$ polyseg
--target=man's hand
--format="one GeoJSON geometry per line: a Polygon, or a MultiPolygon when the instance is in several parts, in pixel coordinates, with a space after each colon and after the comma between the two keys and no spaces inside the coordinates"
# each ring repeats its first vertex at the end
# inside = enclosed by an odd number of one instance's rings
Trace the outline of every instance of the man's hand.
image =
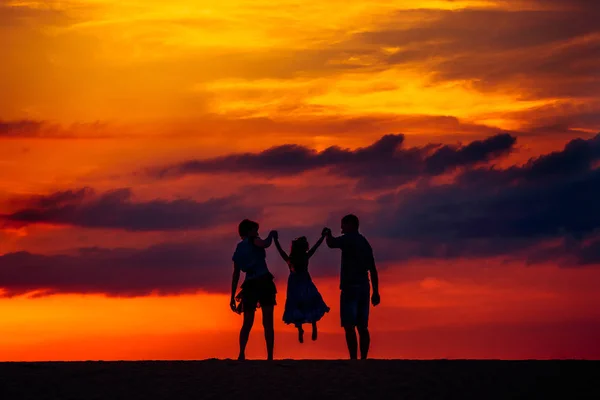
{"type": "Polygon", "coordinates": [[[236,302],[234,297],[232,297],[230,301],[230,307],[233,312],[237,313],[237,307],[236,302]]]}
{"type": "Polygon", "coordinates": [[[379,292],[374,292],[372,295],[371,301],[373,306],[376,306],[380,304],[380,296],[379,292]]]}

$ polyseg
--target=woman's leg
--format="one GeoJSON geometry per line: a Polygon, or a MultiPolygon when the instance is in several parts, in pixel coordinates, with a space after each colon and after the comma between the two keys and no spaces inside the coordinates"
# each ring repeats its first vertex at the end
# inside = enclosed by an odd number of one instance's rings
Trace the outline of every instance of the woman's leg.
{"type": "Polygon", "coordinates": [[[261,306],[262,311],[263,323],[265,338],[267,349],[267,360],[273,360],[274,340],[274,306],[261,306]]]}
{"type": "Polygon", "coordinates": [[[240,351],[238,358],[238,360],[245,360],[245,351],[246,347],[249,337],[250,332],[254,322],[255,313],[255,309],[245,309],[243,315],[244,318],[242,327],[240,331],[239,341],[240,351]]]}
{"type": "Polygon", "coordinates": [[[312,340],[315,341],[316,341],[318,336],[317,327],[317,322],[313,322],[312,325],[312,340]]]}

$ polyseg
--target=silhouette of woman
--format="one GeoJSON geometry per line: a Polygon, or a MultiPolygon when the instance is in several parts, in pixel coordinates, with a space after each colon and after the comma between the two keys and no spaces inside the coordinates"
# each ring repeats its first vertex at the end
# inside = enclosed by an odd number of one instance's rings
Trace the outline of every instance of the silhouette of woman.
{"type": "Polygon", "coordinates": [[[259,223],[245,219],[239,224],[238,231],[242,241],[238,243],[233,256],[234,268],[232,279],[230,306],[233,311],[244,315],[243,325],[240,331],[239,342],[240,349],[238,360],[245,360],[245,350],[254,320],[256,308],[261,307],[268,361],[273,359],[274,338],[273,315],[277,292],[273,276],[267,267],[265,249],[269,247],[276,232],[272,230],[266,240],[262,240],[258,235],[259,223]],[[241,291],[235,296],[241,272],[245,272],[245,279],[241,286],[241,291]],[[236,300],[241,304],[236,306],[236,300]]]}

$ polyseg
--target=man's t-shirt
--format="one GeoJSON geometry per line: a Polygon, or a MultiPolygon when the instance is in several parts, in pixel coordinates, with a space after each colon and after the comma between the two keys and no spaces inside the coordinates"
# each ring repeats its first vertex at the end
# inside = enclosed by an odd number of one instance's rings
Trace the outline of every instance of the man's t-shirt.
{"type": "Polygon", "coordinates": [[[353,232],[328,240],[328,246],[332,248],[340,248],[342,252],[341,259],[340,290],[348,288],[369,286],[369,278],[368,273],[375,265],[372,248],[366,238],[358,232],[353,232]]]}

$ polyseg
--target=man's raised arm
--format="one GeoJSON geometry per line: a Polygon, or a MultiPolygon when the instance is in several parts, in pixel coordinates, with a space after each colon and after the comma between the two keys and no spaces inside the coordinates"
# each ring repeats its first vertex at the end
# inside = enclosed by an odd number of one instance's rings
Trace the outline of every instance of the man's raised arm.
{"type": "Polygon", "coordinates": [[[327,228],[323,228],[323,235],[324,233],[326,239],[326,243],[329,248],[341,248],[342,244],[342,240],[341,237],[334,237],[332,234],[331,229],[327,228]]]}

